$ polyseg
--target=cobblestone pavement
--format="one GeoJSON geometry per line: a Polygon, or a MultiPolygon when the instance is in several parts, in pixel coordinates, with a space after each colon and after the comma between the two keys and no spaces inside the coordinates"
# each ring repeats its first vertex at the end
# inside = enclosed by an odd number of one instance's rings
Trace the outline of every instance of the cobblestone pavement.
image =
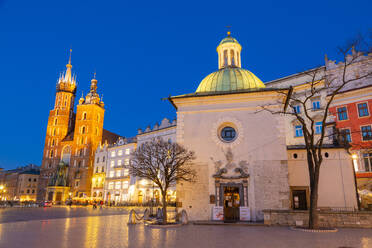
{"type": "MultiPolygon", "coordinates": [[[[76,218],[78,216],[53,219],[39,219],[35,220],[10,222],[0,224],[0,248],[11,248],[25,247],[30,248],[36,247],[41,248],[47,247],[58,248],[72,248],[76,247],[89,248],[144,247],[175,247],[179,248],[188,247],[221,247],[225,248],[232,247],[298,247],[302,248],[313,247],[339,248],[344,247],[372,247],[372,229],[341,229],[336,233],[308,233],[290,230],[286,227],[228,226],[206,226],[192,225],[170,228],[153,228],[142,225],[144,224],[127,225],[128,215],[124,214],[118,215],[118,210],[107,210],[112,212],[116,211],[115,215],[108,215],[109,212],[99,216],[88,216],[76,218]]],[[[50,217],[52,212],[61,210],[51,210],[50,217]]]]}

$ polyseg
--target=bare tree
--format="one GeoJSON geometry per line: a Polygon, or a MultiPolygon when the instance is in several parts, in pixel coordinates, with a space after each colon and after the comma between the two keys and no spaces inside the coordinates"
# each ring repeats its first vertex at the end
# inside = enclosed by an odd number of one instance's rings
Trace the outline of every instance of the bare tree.
{"type": "Polygon", "coordinates": [[[143,144],[132,153],[132,158],[130,166],[130,173],[135,176],[150,180],[159,187],[162,195],[163,215],[163,224],[167,224],[167,194],[169,187],[174,186],[177,182],[184,181],[190,182],[194,181],[196,174],[195,170],[192,169],[192,163],[195,158],[195,155],[193,151],[189,151],[184,147],[176,143],[167,142],[161,139],[152,139],[152,140],[143,144]]]}
{"type": "MultiPolygon", "coordinates": [[[[274,114],[281,114],[293,116],[297,123],[302,126],[303,137],[307,156],[307,160],[310,183],[310,198],[309,221],[309,229],[319,228],[317,207],[318,199],[318,192],[320,169],[323,162],[322,150],[331,139],[327,140],[329,138],[335,136],[334,129],[334,122],[330,117],[329,109],[337,95],[363,81],[372,79],[372,62],[371,45],[358,38],[343,48],[339,48],[339,52],[343,58],[342,62],[336,65],[332,60],[330,64],[332,68],[324,67],[320,67],[303,73],[308,77],[307,83],[303,84],[298,87],[290,87],[288,91],[278,90],[278,94],[282,94],[286,99],[284,110],[274,111],[268,106],[262,106],[263,110],[266,110],[274,114]],[[323,105],[313,105],[314,99],[321,97],[325,100],[323,105]],[[356,52],[355,47],[360,47],[363,45],[368,48],[363,51],[361,47],[356,52]],[[321,121],[321,127],[315,125],[321,121]],[[363,69],[356,69],[357,67],[363,69]]],[[[327,57],[325,62],[328,63],[327,57]]]]}

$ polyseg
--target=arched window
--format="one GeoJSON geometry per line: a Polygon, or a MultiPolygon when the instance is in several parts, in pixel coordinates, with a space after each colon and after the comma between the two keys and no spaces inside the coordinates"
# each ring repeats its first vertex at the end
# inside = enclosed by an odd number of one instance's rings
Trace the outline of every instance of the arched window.
{"type": "Polygon", "coordinates": [[[52,146],[56,145],[55,144],[55,140],[53,138],[52,142],[52,146]]]}
{"type": "Polygon", "coordinates": [[[57,118],[55,118],[54,123],[54,125],[57,125],[57,121],[58,123],[57,118]]]}
{"type": "Polygon", "coordinates": [[[84,134],[85,134],[86,130],[86,127],[84,125],[81,129],[81,133],[84,134]]]}
{"type": "Polygon", "coordinates": [[[55,151],[51,150],[50,154],[50,158],[53,158],[53,152],[55,151]]]}
{"type": "Polygon", "coordinates": [[[234,50],[230,50],[231,64],[233,66],[235,66],[235,61],[234,50]]]}
{"type": "Polygon", "coordinates": [[[224,50],[224,66],[227,66],[228,64],[228,51],[226,50],[224,50]]]}
{"type": "Polygon", "coordinates": [[[67,104],[67,101],[64,101],[64,105],[66,108],[67,104]]]}
{"type": "Polygon", "coordinates": [[[82,120],[86,120],[87,118],[87,113],[85,111],[82,116],[82,120]]]}
{"type": "Polygon", "coordinates": [[[57,135],[56,134],[56,129],[54,127],[53,132],[53,136],[57,135]]]}
{"type": "Polygon", "coordinates": [[[81,137],[81,145],[84,144],[84,137],[81,137]]]}
{"type": "Polygon", "coordinates": [[[95,191],[93,194],[93,197],[97,197],[97,193],[95,191]]]}

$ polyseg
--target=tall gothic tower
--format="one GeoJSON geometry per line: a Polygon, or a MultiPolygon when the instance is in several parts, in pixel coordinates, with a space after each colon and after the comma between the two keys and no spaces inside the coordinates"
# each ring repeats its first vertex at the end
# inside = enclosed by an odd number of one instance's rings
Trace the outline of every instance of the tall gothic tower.
{"type": "Polygon", "coordinates": [[[66,66],[66,71],[60,75],[56,85],[56,92],[54,108],[49,113],[43,156],[41,170],[41,180],[39,180],[38,200],[43,200],[45,196],[46,191],[45,191],[49,181],[55,174],[62,155],[63,141],[69,134],[73,132],[74,126],[74,112],[73,112],[76,89],[76,77],[72,75],[71,54],[71,50],[68,64],[66,66]]]}
{"type": "Polygon", "coordinates": [[[94,77],[91,81],[90,91],[85,98],[81,97],[77,106],[75,126],[74,137],[73,135],[74,148],[73,153],[75,154],[72,158],[74,161],[73,166],[70,166],[69,180],[71,183],[71,192],[74,197],[80,198],[86,196],[90,196],[91,182],[92,174],[93,176],[94,153],[101,142],[103,133],[104,105],[97,92],[97,81],[94,77]]]}

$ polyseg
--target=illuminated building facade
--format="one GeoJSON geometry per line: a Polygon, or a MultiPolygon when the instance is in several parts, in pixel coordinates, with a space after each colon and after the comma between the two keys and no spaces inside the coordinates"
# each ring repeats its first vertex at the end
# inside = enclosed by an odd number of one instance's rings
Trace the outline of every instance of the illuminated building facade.
{"type": "Polygon", "coordinates": [[[81,97],[74,113],[74,105],[77,85],[76,80],[76,76],[72,75],[71,55],[69,62],[66,66],[66,71],[60,77],[57,82],[54,108],[50,110],[47,127],[41,170],[41,176],[39,181],[38,200],[42,200],[46,199],[51,201],[63,203],[68,197],[77,200],[85,200],[90,198],[94,159],[94,153],[100,143],[112,143],[118,136],[103,129],[104,111],[105,113],[104,104],[97,92],[97,86],[98,82],[95,78],[91,80],[90,91],[85,97],[81,97]]]}
{"type": "MultiPolygon", "coordinates": [[[[131,178],[129,172],[130,157],[132,152],[136,149],[137,144],[136,142],[136,138],[124,138],[120,137],[117,142],[107,148],[107,162],[104,193],[104,200],[109,203],[114,204],[120,204],[130,202],[132,202],[133,194],[130,190],[130,180],[131,178]]],[[[136,199],[139,201],[142,199],[136,199]]]]}
{"type": "MultiPolygon", "coordinates": [[[[195,93],[181,95],[168,98],[177,111],[176,141],[197,153],[194,168],[197,172],[197,181],[192,183],[185,182],[177,184],[177,200],[192,220],[217,220],[236,221],[240,220],[251,221],[263,220],[263,209],[281,210],[305,210],[309,208],[309,184],[306,154],[301,133],[296,131],[296,123],[289,117],[282,115],[274,115],[267,111],[262,111],[262,106],[267,106],[273,111],[281,111],[285,106],[286,96],[290,86],[294,86],[296,91],[307,91],[303,75],[294,75],[265,84],[251,72],[242,68],[241,45],[228,32],[228,36],[221,41],[217,48],[218,58],[218,71],[211,73],[202,80],[195,93]]],[[[325,148],[319,187],[318,207],[352,209],[358,208],[351,156],[341,146],[334,146],[330,139],[325,148]]],[[[317,111],[327,96],[321,94],[308,103],[315,106],[311,114],[317,119],[317,111]]]]}

